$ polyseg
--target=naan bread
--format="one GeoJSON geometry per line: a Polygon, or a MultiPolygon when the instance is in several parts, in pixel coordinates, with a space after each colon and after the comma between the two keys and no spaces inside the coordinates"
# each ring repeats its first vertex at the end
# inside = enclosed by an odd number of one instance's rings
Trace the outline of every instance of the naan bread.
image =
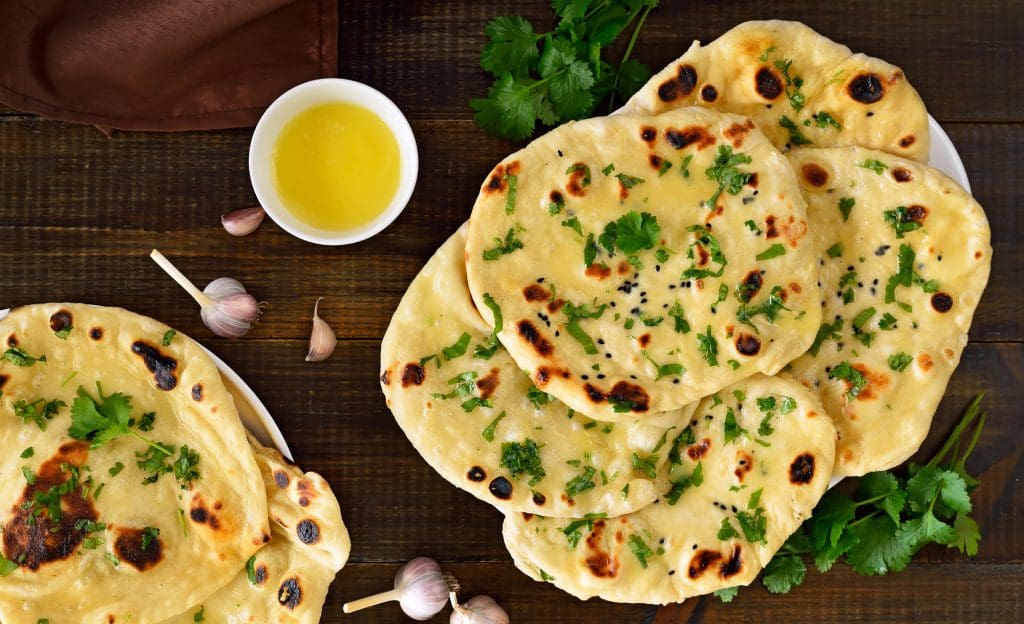
{"type": "Polygon", "coordinates": [[[673,477],[679,485],[655,503],[635,513],[616,518],[593,518],[587,523],[518,514],[507,515],[503,529],[505,543],[517,567],[536,580],[544,580],[583,600],[595,596],[614,602],[664,604],[734,586],[750,584],[789,536],[807,519],[827,487],[834,460],[836,431],[814,394],[785,375],[773,378],[756,375],[701,401],[692,424],[674,443],[673,477]]]}
{"type": "Polygon", "coordinates": [[[816,391],[841,432],[836,465],[837,476],[855,476],[896,466],[911,456],[926,437],[933,416],[966,343],[972,318],[988,279],[992,254],[989,225],[981,206],[955,182],[934,169],[883,153],[859,148],[798,149],[788,154],[804,186],[812,240],[818,250],[823,296],[823,324],[813,350],[792,363],[792,374],[816,391]],[[903,279],[887,298],[887,287],[903,264],[903,279]]]}
{"type": "Polygon", "coordinates": [[[505,512],[523,511],[567,517],[597,512],[619,515],[647,505],[660,494],[660,468],[666,461],[665,446],[672,427],[681,428],[688,422],[696,404],[638,421],[634,418],[622,423],[597,423],[534,388],[530,380],[499,345],[488,359],[473,356],[478,347],[486,348],[491,332],[474,307],[467,288],[464,263],[465,225],[438,250],[413,281],[394,314],[382,343],[382,388],[396,420],[422,457],[447,480],[505,512]],[[443,350],[459,342],[465,336],[464,354],[447,358],[443,350]],[[531,456],[539,460],[540,471],[513,473],[509,467],[526,468],[531,456]],[[461,374],[467,381],[465,396],[437,397],[453,393],[461,374]]]}
{"type": "Polygon", "coordinates": [[[683,106],[699,105],[713,109],[750,116],[777,147],[784,150],[801,144],[790,136],[796,132],[815,147],[859,145],[926,162],[930,151],[927,112],[919,95],[907,81],[901,69],[882,60],[851,52],[846,46],[834,42],[801,23],[775,20],[743,22],[703,48],[696,40],[685,54],[650,79],[628,102],[623,111],[632,114],[655,114],[683,106]]]}
{"type": "Polygon", "coordinates": [[[654,117],[613,116],[562,125],[506,158],[487,178],[473,209],[465,248],[469,285],[475,304],[490,324],[494,318],[484,299],[492,296],[505,318],[500,339],[520,367],[531,372],[534,384],[592,418],[612,421],[676,409],[757,372],[773,373],[807,349],[819,324],[817,273],[808,240],[805,205],[791,167],[748,119],[693,107],[654,117]]]}
{"type": "Polygon", "coordinates": [[[164,347],[165,325],[121,309],[71,304],[45,304],[16,308],[0,324],[0,349],[8,349],[0,361],[0,441],[0,509],[3,513],[3,556],[20,565],[0,580],[0,619],[6,624],[35,624],[45,617],[51,624],[112,622],[142,624],[164,620],[195,605],[229,582],[270,537],[265,490],[233,403],[214,364],[196,343],[179,333],[164,347]],[[143,484],[149,473],[136,464],[150,447],[135,435],[122,435],[92,450],[88,442],[70,439],[71,409],[79,386],[99,401],[98,382],[106,398],[121,393],[130,397],[133,433],[179,449],[164,465],[179,461],[183,446],[198,454],[198,478],[182,486],[173,471],[158,474],[154,483],[143,484]],[[82,486],[56,497],[63,514],[55,527],[46,501],[35,506],[36,518],[30,522],[32,500],[66,484],[75,470],[82,486]],[[15,414],[17,405],[63,400],[53,417],[37,416],[46,429],[15,414]],[[151,429],[144,423],[147,411],[155,414],[151,429]],[[146,528],[159,529],[158,535],[147,540],[146,528]],[[27,366],[25,356],[41,359],[27,366]],[[106,525],[100,530],[89,521],[106,525]]]}
{"type": "Polygon", "coordinates": [[[271,520],[271,541],[254,556],[251,568],[255,584],[250,582],[248,569],[242,569],[234,579],[207,599],[201,605],[169,620],[164,624],[194,624],[196,612],[202,612],[205,622],[240,624],[315,624],[320,621],[323,605],[331,582],[347,560],[350,552],[350,542],[337,499],[324,479],[315,473],[305,473],[282,458],[277,451],[263,447],[250,436],[250,441],[264,482],[271,520]]]}

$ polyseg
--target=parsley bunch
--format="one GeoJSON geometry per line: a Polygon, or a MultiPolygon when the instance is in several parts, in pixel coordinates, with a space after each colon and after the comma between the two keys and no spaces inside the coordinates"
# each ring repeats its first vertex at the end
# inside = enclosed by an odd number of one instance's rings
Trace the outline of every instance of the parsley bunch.
{"type": "Polygon", "coordinates": [[[488,38],[480,57],[481,67],[495,78],[486,98],[473,99],[470,103],[479,126],[489,133],[511,140],[525,139],[532,134],[537,123],[549,125],[590,116],[600,101],[610,96],[609,111],[616,95],[625,99],[645,83],[651,73],[645,65],[629,58],[644,21],[659,0],[553,0],[552,5],[558,20],[553,32],[537,33],[531,23],[520,16],[502,16],[492,19],[483,29],[488,38]],[[613,65],[602,58],[602,52],[635,22],[632,34],[618,65],[613,65]]]}
{"type": "MultiPolygon", "coordinates": [[[[972,510],[971,494],[979,482],[967,473],[965,464],[977,443],[987,415],[979,408],[982,395],[978,395],[967,407],[962,418],[936,455],[924,465],[910,464],[906,480],[890,471],[871,473],[860,479],[855,495],[851,497],[835,489],[828,492],[815,508],[813,517],[794,533],[766,567],[762,581],[771,593],[785,593],[804,581],[807,569],[802,555],[810,555],[819,572],[827,572],[842,557],[856,572],[866,575],[879,575],[904,570],[918,550],[931,543],[943,545],[971,556],[976,555],[981,537],[978,525],[969,515],[972,510]],[[973,427],[968,443],[963,444],[964,434],[973,427]]],[[[722,596],[731,600],[731,591],[722,596]]]]}

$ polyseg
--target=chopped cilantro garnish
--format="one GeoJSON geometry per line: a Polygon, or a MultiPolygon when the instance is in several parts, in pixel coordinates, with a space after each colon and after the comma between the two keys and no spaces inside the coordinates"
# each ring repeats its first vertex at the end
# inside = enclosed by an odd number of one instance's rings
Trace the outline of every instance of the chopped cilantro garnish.
{"type": "Polygon", "coordinates": [[[843,318],[837,318],[831,324],[827,323],[822,323],[809,350],[812,356],[817,356],[821,346],[825,340],[830,340],[837,341],[841,339],[841,331],[843,327],[843,318]]]}
{"type": "Polygon", "coordinates": [[[658,175],[660,177],[664,175],[671,169],[673,165],[668,159],[663,159],[659,168],[658,175]]]}
{"type": "Polygon", "coordinates": [[[166,347],[170,345],[177,332],[173,329],[168,329],[164,334],[162,338],[162,345],[166,347]]]}
{"type": "Polygon", "coordinates": [[[530,476],[529,486],[536,485],[546,474],[542,465],[539,451],[540,447],[532,440],[527,438],[522,442],[502,442],[502,455],[499,465],[509,470],[510,474],[514,477],[524,473],[530,476]]]}
{"type": "Polygon", "coordinates": [[[758,57],[761,62],[767,62],[769,54],[776,50],[776,46],[772,45],[764,50],[760,56],[758,57]]]}
{"type": "Polygon", "coordinates": [[[708,365],[713,367],[719,365],[717,357],[718,351],[718,346],[717,341],[713,335],[710,325],[707,325],[705,333],[697,335],[698,345],[698,350],[703,356],[708,365]]]}
{"type": "Polygon", "coordinates": [[[509,228],[503,240],[497,237],[493,239],[495,246],[484,251],[482,255],[485,261],[491,261],[496,260],[503,255],[510,254],[519,249],[524,248],[524,243],[515,236],[515,228],[509,228]]]}
{"type": "Polygon", "coordinates": [[[865,326],[876,313],[876,308],[870,307],[861,311],[853,320],[852,324],[854,328],[859,331],[863,330],[865,326]]]}
{"type": "Polygon", "coordinates": [[[745,184],[750,180],[752,174],[738,170],[736,165],[747,164],[753,162],[750,157],[742,153],[733,153],[732,147],[728,145],[720,145],[715,158],[711,166],[705,170],[707,178],[718,183],[718,188],[705,203],[706,207],[713,209],[723,190],[728,192],[732,195],[737,195],[745,184]]]}
{"type": "Polygon", "coordinates": [[[581,182],[581,187],[587,187],[592,183],[590,167],[581,163],[577,163],[570,166],[566,171],[567,175],[574,173],[576,171],[583,171],[584,173],[581,182]]]}
{"type": "Polygon", "coordinates": [[[595,486],[593,478],[596,474],[596,469],[588,465],[581,474],[575,477],[565,484],[565,493],[570,498],[574,498],[582,492],[595,486]]]}
{"type": "Polygon", "coordinates": [[[597,241],[610,253],[614,253],[617,248],[627,254],[633,254],[641,250],[653,248],[658,241],[660,230],[656,217],[647,212],[639,213],[631,211],[616,220],[607,224],[597,241]]]}
{"type": "Polygon", "coordinates": [[[557,215],[561,212],[565,205],[565,201],[562,195],[560,194],[555,196],[554,200],[550,202],[548,207],[549,215],[553,216],[557,215]]]}
{"type": "Polygon", "coordinates": [[[740,426],[736,420],[734,410],[730,407],[728,408],[724,422],[724,442],[728,444],[741,435],[745,435],[747,432],[744,428],[740,426]]]}
{"type": "Polygon", "coordinates": [[[30,446],[25,448],[20,455],[21,458],[26,459],[30,458],[34,456],[34,448],[30,446]]]}
{"type": "Polygon", "coordinates": [[[848,361],[844,361],[831,369],[829,373],[829,379],[837,379],[844,380],[851,384],[846,394],[847,399],[851,401],[856,398],[867,384],[867,380],[861,372],[854,368],[848,361]]]}
{"type": "Polygon", "coordinates": [[[912,215],[910,214],[905,206],[899,206],[892,210],[887,210],[883,212],[885,222],[893,228],[897,238],[904,238],[904,234],[918,229],[922,226],[920,223],[912,219],[912,215]]]}
{"type": "Polygon", "coordinates": [[[588,233],[586,243],[585,241],[583,254],[584,260],[584,265],[588,268],[594,264],[597,254],[599,250],[595,241],[594,233],[588,233]]]}
{"type": "Polygon", "coordinates": [[[818,128],[823,129],[827,128],[830,126],[836,130],[841,131],[842,127],[838,121],[829,113],[825,111],[819,111],[814,117],[815,124],[818,128]]]}
{"type": "Polygon", "coordinates": [[[131,397],[120,393],[104,396],[97,383],[97,388],[100,399],[96,400],[79,385],[77,395],[71,406],[71,426],[68,431],[68,435],[73,438],[90,442],[90,448],[95,449],[118,437],[127,434],[132,435],[159,452],[170,454],[174,452],[130,429],[131,421],[131,397]]]}
{"type": "Polygon", "coordinates": [[[258,586],[258,579],[256,573],[255,567],[256,559],[255,554],[247,560],[245,568],[248,581],[252,586],[258,586]]]}
{"type": "Polygon", "coordinates": [[[108,474],[112,477],[116,476],[123,470],[124,466],[123,462],[117,461],[115,465],[108,469],[108,474]]]}
{"type": "Polygon", "coordinates": [[[885,312],[883,316],[878,325],[881,330],[888,331],[894,329],[897,322],[897,320],[891,313],[885,312]]]}
{"type": "Polygon", "coordinates": [[[775,67],[782,71],[786,82],[786,94],[792,107],[795,111],[799,111],[803,108],[805,101],[805,96],[800,90],[804,83],[803,79],[799,76],[793,77],[790,76],[790,70],[792,63],[791,58],[784,61],[777,59],[774,63],[775,67]]]}
{"type": "Polygon", "coordinates": [[[687,334],[691,331],[691,327],[685,317],[685,313],[680,303],[677,300],[673,305],[668,312],[669,317],[673,319],[674,325],[674,331],[677,333],[687,334]]]}
{"type": "Polygon", "coordinates": [[[898,286],[908,287],[912,285],[914,276],[913,265],[916,255],[913,249],[908,245],[902,244],[899,249],[897,261],[897,272],[889,278],[885,291],[885,303],[892,303],[896,301],[895,292],[898,286]]]}
{"type": "Polygon", "coordinates": [[[728,517],[722,519],[721,525],[717,534],[717,538],[721,541],[725,541],[734,538],[740,537],[739,533],[732,525],[728,517]]]}
{"type": "Polygon", "coordinates": [[[583,234],[582,227],[577,216],[573,216],[568,219],[562,221],[561,224],[563,227],[567,227],[573,230],[582,238],[583,234]]]}
{"type": "Polygon", "coordinates": [[[838,203],[839,209],[843,217],[844,222],[848,221],[850,215],[853,207],[855,206],[855,199],[851,197],[842,197],[838,203]]]}
{"type": "Polygon", "coordinates": [[[489,293],[484,293],[483,300],[486,307],[492,312],[493,320],[493,329],[491,335],[481,344],[475,346],[473,357],[486,360],[491,358],[500,346],[497,335],[503,330],[503,316],[500,308],[489,293]]]}
{"type": "Polygon", "coordinates": [[[489,423],[481,433],[482,437],[489,442],[493,442],[495,430],[500,421],[506,417],[506,413],[503,409],[498,416],[489,423]]]}
{"type": "Polygon", "coordinates": [[[776,243],[754,257],[758,260],[766,260],[775,258],[786,254],[786,249],[781,243],[776,243]]]}
{"type": "Polygon", "coordinates": [[[603,519],[607,517],[606,513],[589,513],[580,519],[574,520],[561,530],[567,537],[568,543],[571,549],[575,549],[582,536],[582,530],[585,526],[587,532],[593,531],[594,525],[594,521],[598,519],[603,519]]]}
{"type": "Polygon", "coordinates": [[[789,133],[789,142],[793,145],[799,146],[811,144],[813,142],[805,136],[797,125],[787,116],[784,115],[780,117],[779,124],[782,128],[786,129],[789,133]]]}
{"type": "Polygon", "coordinates": [[[151,527],[144,527],[140,546],[143,551],[147,550],[151,544],[153,540],[159,536],[160,532],[159,528],[151,527]]]}
{"type": "Polygon", "coordinates": [[[827,255],[831,258],[837,258],[843,254],[844,247],[841,242],[838,242],[833,245],[827,250],[827,255]]]}
{"type": "Polygon", "coordinates": [[[603,169],[602,170],[602,174],[606,176],[607,176],[616,169],[614,163],[610,163],[603,169]]]}
{"type": "Polygon", "coordinates": [[[698,462],[690,475],[678,479],[674,481],[670,490],[664,496],[669,505],[673,506],[677,504],[680,497],[685,490],[691,487],[699,487],[703,482],[703,472],[702,463],[698,462]]]}
{"type": "Polygon", "coordinates": [[[876,159],[866,159],[862,162],[856,162],[856,166],[868,169],[873,171],[880,176],[889,166],[876,159]]]}
{"type": "Polygon", "coordinates": [[[517,194],[517,185],[518,179],[515,174],[507,173],[503,176],[508,184],[508,190],[506,198],[505,212],[508,216],[514,213],[517,194]]]}
{"type": "Polygon", "coordinates": [[[707,228],[699,224],[688,227],[687,231],[697,233],[695,241],[690,244],[687,251],[687,258],[692,261],[690,267],[683,272],[682,279],[713,277],[720,277],[728,263],[718,241],[707,228]],[[698,268],[695,256],[695,250],[698,245],[708,253],[710,262],[717,264],[719,268],[715,271],[704,268],[698,268]]]}
{"type": "Polygon", "coordinates": [[[772,289],[764,301],[758,304],[751,306],[745,303],[741,305],[737,312],[737,318],[740,322],[755,328],[752,322],[753,317],[760,315],[766,316],[769,322],[773,323],[778,317],[782,310],[790,310],[783,303],[783,290],[781,286],[776,285],[772,289]]]}
{"type": "Polygon", "coordinates": [[[684,178],[689,178],[690,176],[689,166],[693,158],[693,154],[688,154],[682,161],[681,168],[681,172],[684,178]]]}
{"type": "Polygon", "coordinates": [[[643,474],[648,478],[653,479],[656,477],[656,468],[659,457],[656,453],[642,458],[635,451],[632,455],[632,469],[643,474]]]}
{"type": "Polygon", "coordinates": [[[201,606],[199,610],[195,613],[193,617],[193,623],[198,624],[205,622],[205,606],[201,606]]]}
{"type": "Polygon", "coordinates": [[[20,417],[24,423],[34,422],[40,430],[45,431],[47,426],[48,421],[53,419],[58,412],[60,408],[67,404],[60,400],[55,400],[47,401],[41,398],[30,402],[21,399],[17,400],[13,403],[12,407],[16,416],[20,417]]]}
{"type": "Polygon", "coordinates": [[[648,565],[647,559],[654,556],[654,552],[646,543],[640,535],[634,533],[629,536],[628,542],[630,550],[638,560],[642,568],[646,569],[648,565]]]}
{"type": "Polygon", "coordinates": [[[3,358],[20,367],[28,367],[33,365],[37,362],[46,362],[46,356],[33,357],[26,352],[21,348],[17,346],[10,346],[2,355],[3,358]]]}
{"type": "Polygon", "coordinates": [[[628,189],[645,182],[646,181],[642,178],[631,176],[623,173],[619,173],[614,176],[618,179],[624,188],[628,189]]]}
{"type": "Polygon", "coordinates": [[[450,361],[465,354],[471,340],[471,335],[467,332],[463,332],[459,339],[453,344],[442,349],[442,353],[445,359],[450,361]]]}
{"type": "Polygon", "coordinates": [[[909,364],[913,361],[913,357],[904,352],[900,352],[889,357],[888,362],[889,367],[894,371],[901,372],[905,371],[909,364]]]}
{"type": "Polygon", "coordinates": [[[531,386],[527,391],[526,395],[528,400],[533,404],[535,408],[540,409],[542,405],[550,403],[554,398],[553,396],[541,390],[534,385],[531,384],[531,386]]]}
{"type": "Polygon", "coordinates": [[[754,220],[747,220],[744,225],[752,232],[758,235],[760,235],[762,232],[756,224],[754,220]]]}

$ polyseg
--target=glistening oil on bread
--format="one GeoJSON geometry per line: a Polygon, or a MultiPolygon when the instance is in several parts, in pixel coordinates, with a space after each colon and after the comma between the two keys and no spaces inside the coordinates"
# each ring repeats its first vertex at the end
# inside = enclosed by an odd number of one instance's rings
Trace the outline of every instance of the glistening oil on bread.
{"type": "Polygon", "coordinates": [[[387,209],[397,190],[401,171],[401,159],[397,140],[385,122],[373,112],[359,105],[343,102],[332,102],[311,107],[301,112],[284,126],[274,144],[272,156],[272,171],[274,187],[285,208],[299,220],[320,230],[338,232],[360,227],[372,221],[387,209]]]}

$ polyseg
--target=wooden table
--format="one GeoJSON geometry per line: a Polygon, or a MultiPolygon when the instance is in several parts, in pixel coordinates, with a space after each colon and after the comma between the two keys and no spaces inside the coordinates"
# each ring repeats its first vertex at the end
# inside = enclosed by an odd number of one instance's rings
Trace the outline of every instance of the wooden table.
{"type": "Polygon", "coordinates": [[[771,596],[759,584],[744,590],[730,606],[708,597],[665,608],[580,601],[517,573],[502,546],[499,513],[443,481],[417,455],[385,408],[377,381],[379,340],[403,291],[427,258],[468,215],[482,178],[512,146],[475,128],[467,101],[484,93],[489,82],[477,64],[485,21],[499,13],[521,12],[539,28],[549,25],[550,9],[545,1],[408,2],[341,2],[340,74],[381,88],[407,113],[420,144],[421,174],[412,202],[395,224],[368,242],[341,248],[316,247],[290,237],[268,220],[255,235],[240,240],[224,234],[218,221],[223,212],[255,203],[245,166],[250,130],[173,134],[116,133],[109,139],[93,128],[50,121],[8,110],[0,111],[0,306],[55,300],[117,305],[158,318],[202,341],[240,372],[268,404],[302,467],[322,473],[336,488],[353,541],[352,556],[329,595],[323,622],[404,622],[396,604],[350,616],[339,613],[342,601],[389,587],[398,564],[418,555],[434,556],[457,575],[470,595],[487,591],[508,608],[514,622],[662,623],[675,622],[1021,622],[1024,614],[1019,595],[1024,589],[1024,498],[1020,422],[1024,393],[1024,300],[1021,294],[1021,166],[1024,161],[1024,84],[1017,70],[1024,55],[1024,4],[992,1],[796,2],[663,3],[648,19],[634,55],[657,68],[681,53],[695,37],[707,42],[744,19],[774,17],[798,19],[854,48],[901,65],[960,150],[975,192],[991,220],[995,255],[990,283],[971,330],[971,338],[924,448],[933,452],[971,396],[986,389],[990,421],[970,466],[982,477],[975,510],[985,538],[974,560],[935,547],[923,550],[904,574],[863,578],[842,565],[823,576],[811,570],[804,585],[785,596],[771,596]],[[271,304],[259,326],[240,341],[215,338],[200,322],[196,307],[147,257],[157,246],[200,284],[223,275],[234,276],[271,304]],[[313,302],[324,295],[320,310],[341,338],[334,356],[322,365],[303,362],[313,302]]]}

